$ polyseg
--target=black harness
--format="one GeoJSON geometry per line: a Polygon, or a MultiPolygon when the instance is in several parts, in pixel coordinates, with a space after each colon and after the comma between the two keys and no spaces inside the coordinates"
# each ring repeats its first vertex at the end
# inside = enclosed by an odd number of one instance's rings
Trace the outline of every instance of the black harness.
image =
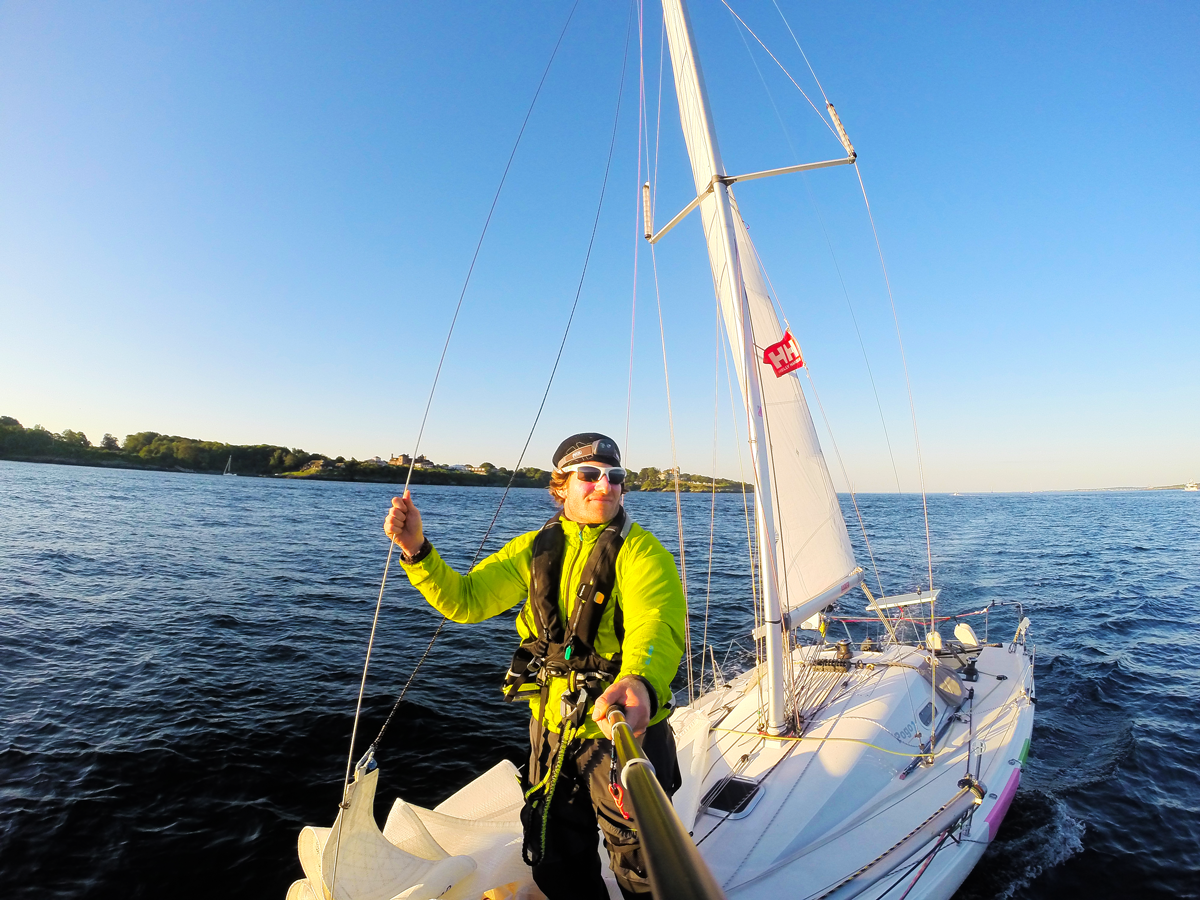
{"type": "MultiPolygon", "coordinates": [[[[566,537],[558,515],[547,521],[534,540],[529,591],[529,607],[533,610],[535,634],[524,640],[516,652],[504,683],[505,700],[529,699],[541,693],[543,705],[550,676],[569,677],[568,691],[563,696],[563,717],[577,727],[590,703],[600,693],[602,682],[610,681],[620,672],[621,658],[619,651],[611,661],[596,653],[594,644],[601,619],[612,596],[616,578],[616,560],[633,523],[622,508],[599,536],[585,564],[570,621],[564,626],[559,613],[558,599],[566,537]]],[[[614,612],[618,641],[623,637],[623,621],[619,604],[614,612]]]]}

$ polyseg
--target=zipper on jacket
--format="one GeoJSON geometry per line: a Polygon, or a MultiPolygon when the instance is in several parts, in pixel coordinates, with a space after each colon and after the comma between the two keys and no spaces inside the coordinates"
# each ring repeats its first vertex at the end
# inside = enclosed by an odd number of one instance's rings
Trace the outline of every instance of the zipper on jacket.
{"type": "Polygon", "coordinates": [[[576,535],[577,543],[573,550],[570,565],[564,566],[563,573],[565,577],[560,581],[559,590],[560,601],[562,600],[564,587],[566,587],[566,604],[564,608],[565,614],[563,618],[564,625],[569,622],[574,611],[574,607],[577,601],[575,584],[577,580],[574,571],[575,565],[583,548],[583,527],[578,523],[570,522],[578,529],[576,535]]]}

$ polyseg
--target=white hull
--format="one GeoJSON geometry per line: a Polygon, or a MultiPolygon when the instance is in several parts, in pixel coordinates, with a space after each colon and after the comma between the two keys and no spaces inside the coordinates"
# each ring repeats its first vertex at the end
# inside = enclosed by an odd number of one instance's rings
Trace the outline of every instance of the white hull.
{"type": "MultiPolygon", "coordinates": [[[[701,852],[729,897],[823,898],[913,832],[960,791],[958,782],[966,773],[971,730],[965,705],[938,740],[934,763],[900,776],[918,754],[918,740],[928,740],[931,725],[920,718],[931,698],[930,684],[914,668],[927,656],[911,647],[896,647],[881,653],[855,653],[855,660],[876,665],[848,673],[808,672],[809,688],[821,697],[829,690],[833,695],[810,713],[800,741],[779,741],[735,732],[753,732],[757,712],[756,672],[751,672],[681,713],[681,724],[692,716],[721,721],[709,735],[709,758],[691,758],[692,775],[707,769],[700,791],[707,792],[749,753],[739,775],[762,783],[761,797],[745,819],[727,819],[712,809],[695,816],[693,833],[701,852]]],[[[1012,649],[987,646],[979,655],[973,711],[975,746],[984,745],[982,756],[972,753],[970,770],[987,789],[982,800],[921,875],[908,897],[949,898],[963,881],[993,837],[1016,789],[1032,726],[1032,657],[1018,644],[1012,649]]],[[[870,876],[893,873],[866,890],[860,885],[837,896],[899,897],[914,877],[897,879],[901,872],[926,856],[937,840],[914,839],[900,857],[875,864],[870,876]]],[[[677,799],[677,808],[686,817],[694,795],[690,785],[677,799]]],[[[955,715],[939,697],[937,728],[955,715]]],[[[795,651],[793,665],[801,666],[811,649],[795,651]]]]}
{"type": "MultiPolygon", "coordinates": [[[[993,839],[1019,783],[1033,721],[1033,657],[1023,644],[984,647],[978,654],[974,699],[955,711],[938,697],[936,726],[941,730],[932,765],[909,768],[930,731],[931,684],[918,670],[928,653],[902,644],[880,652],[855,652],[850,668],[833,668],[833,650],[795,649],[791,661],[805,725],[799,739],[772,739],[759,734],[761,668],[749,671],[672,716],[685,783],[674,798],[675,807],[729,898],[899,898],[907,889],[910,900],[951,898],[993,839]],[[738,777],[759,783],[758,796],[744,818],[701,807],[701,799],[736,769],[738,777]],[[970,771],[986,787],[981,800],[959,797],[962,818],[945,839],[946,822],[932,833],[905,840],[961,791],[970,756],[970,771]],[[924,865],[940,838],[942,848],[924,865]]],[[[497,897],[540,897],[520,859],[520,793],[507,762],[485,774],[431,812],[397,800],[382,833],[370,815],[376,774],[359,773],[338,863],[337,900],[385,900],[443,896],[451,900],[478,898],[491,889],[497,897]]],[[[317,885],[331,886],[335,831],[309,828],[301,834],[300,851],[307,878],[292,885],[291,900],[328,896],[317,885]]],[[[939,670],[957,664],[942,659],[939,670]]]]}

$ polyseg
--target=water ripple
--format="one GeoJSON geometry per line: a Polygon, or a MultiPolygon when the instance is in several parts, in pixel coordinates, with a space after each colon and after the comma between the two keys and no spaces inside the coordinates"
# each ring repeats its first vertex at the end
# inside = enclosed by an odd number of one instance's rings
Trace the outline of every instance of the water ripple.
{"type": "MultiPolygon", "coordinates": [[[[279,899],[299,872],[294,841],[302,824],[329,824],[336,810],[363,653],[387,548],[378,524],[394,490],[386,485],[299,483],[0,463],[0,658],[4,660],[0,720],[0,872],[7,895],[19,898],[210,896],[215,892],[279,899]]],[[[1039,700],[1033,743],[1023,782],[1005,824],[957,898],[1106,896],[1136,888],[1139,898],[1198,896],[1200,821],[1194,770],[1200,754],[1196,672],[1183,662],[1200,625],[1200,527],[1195,494],[937,495],[930,500],[935,576],[949,611],[976,609],[994,599],[1019,599],[1034,622],[1039,700]]],[[[525,719],[499,699],[498,681],[514,643],[511,613],[477,626],[448,625],[381,749],[381,797],[433,804],[501,758],[522,760],[525,719]]],[[[709,497],[684,498],[692,609],[703,611],[709,582],[709,637],[721,666],[734,671],[753,663],[742,498],[720,496],[711,577],[708,568],[709,497]]],[[[398,576],[388,582],[362,728],[372,738],[439,619],[398,576]]],[[[893,594],[925,584],[920,498],[870,495],[859,498],[886,590],[893,594]]],[[[426,487],[418,493],[429,532],[445,557],[461,569],[470,561],[501,491],[426,487]]],[[[544,491],[515,490],[488,547],[541,524],[552,510],[544,491]]],[[[673,496],[632,495],[628,508],[676,551],[673,496]]],[[[1011,621],[988,620],[992,636],[1011,633],[1011,621]]]]}

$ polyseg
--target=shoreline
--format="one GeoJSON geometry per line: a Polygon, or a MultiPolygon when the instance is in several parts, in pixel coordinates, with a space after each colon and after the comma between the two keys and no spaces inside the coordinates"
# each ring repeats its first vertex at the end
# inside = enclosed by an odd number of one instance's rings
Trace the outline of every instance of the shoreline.
{"type": "MultiPolygon", "coordinates": [[[[511,478],[511,487],[544,488],[549,485],[549,473],[539,469],[536,474],[518,473],[514,479],[507,470],[497,470],[497,474],[486,474],[439,469],[415,469],[409,484],[420,485],[479,487],[508,487],[511,478]]],[[[256,473],[230,473],[237,477],[327,482],[403,484],[407,477],[407,467],[376,467],[360,463],[348,472],[301,471],[264,474],[256,473]]],[[[133,463],[128,458],[88,459],[64,457],[36,457],[5,453],[0,455],[0,460],[25,463],[158,472],[173,474],[223,476],[221,471],[133,463]]],[[[689,482],[680,484],[680,493],[713,493],[712,483],[689,482]]],[[[647,488],[631,483],[630,492],[662,493],[674,491],[674,485],[647,488]]],[[[716,485],[715,493],[741,493],[742,487],[735,482],[716,485]]],[[[753,490],[747,485],[747,493],[753,490]]]]}
{"type": "MultiPolygon", "coordinates": [[[[180,466],[161,466],[133,463],[126,459],[82,459],[66,457],[36,457],[2,453],[0,461],[95,468],[159,472],[171,474],[222,476],[221,472],[214,470],[190,469],[180,466]]],[[[251,473],[233,473],[236,477],[328,482],[404,484],[407,467],[395,467],[398,471],[382,470],[374,472],[360,463],[352,472],[343,474],[306,471],[265,474],[251,473]],[[370,477],[385,474],[390,477],[370,477]]],[[[930,491],[928,495],[966,498],[976,496],[1009,495],[1163,492],[1185,492],[1183,483],[1176,485],[1134,487],[1064,488],[1036,490],[988,491],[930,491]]],[[[486,487],[508,487],[508,474],[488,475],[439,469],[431,470],[413,470],[412,484],[443,486],[486,487]]],[[[512,487],[545,488],[548,484],[549,473],[538,470],[542,477],[520,474],[513,480],[512,487]]],[[[689,482],[680,484],[681,493],[714,493],[711,483],[689,482]]],[[[669,493],[674,491],[673,483],[662,487],[645,488],[635,484],[630,486],[630,492],[669,493]]],[[[735,482],[716,486],[715,493],[739,493],[742,488],[735,482]]],[[[898,496],[921,496],[915,490],[898,496]]],[[[752,496],[753,488],[746,484],[746,492],[752,496]]],[[[875,492],[863,491],[861,495],[870,495],[875,492]]],[[[883,494],[897,496],[894,491],[883,494]]]]}

